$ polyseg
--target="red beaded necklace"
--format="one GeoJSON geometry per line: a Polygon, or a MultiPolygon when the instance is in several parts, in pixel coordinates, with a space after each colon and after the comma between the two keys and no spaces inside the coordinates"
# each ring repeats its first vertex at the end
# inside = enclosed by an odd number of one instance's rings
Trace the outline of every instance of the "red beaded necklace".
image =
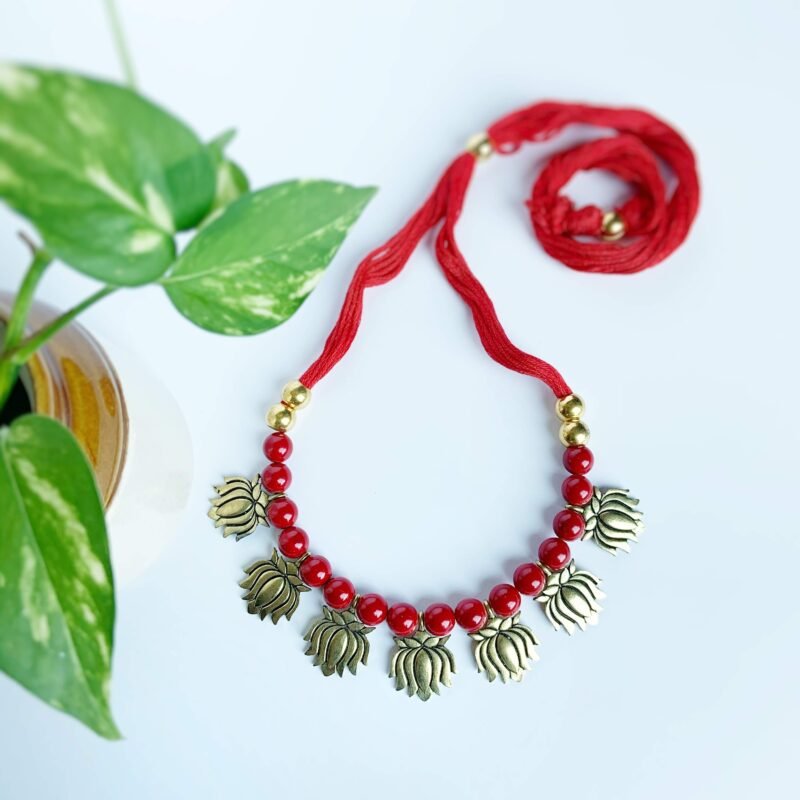
{"type": "Polygon", "coordinates": [[[228,477],[217,489],[209,515],[227,536],[242,538],[264,523],[280,531],[272,556],[247,566],[242,583],[249,613],[273,619],[291,618],[303,593],[320,587],[325,605],[306,633],[307,653],[326,675],[352,673],[368,660],[370,631],[385,621],[395,637],[390,672],[397,688],[425,700],[451,682],[456,663],[446,644],[457,624],[471,636],[478,669],[490,679],[520,680],[536,656],[533,631],[520,622],[523,595],[537,599],[554,627],[569,632],[596,623],[602,596],[596,576],[575,567],[569,543],[591,538],[607,552],[627,551],[643,530],[642,515],[625,489],[599,489],[587,477],[595,461],[587,445],[590,432],[582,420],[585,405],[552,365],[517,348],[506,336],[486,291],[469,268],[456,243],[455,230],[475,164],[494,154],[513,154],[524,142],[548,140],[569,124],[580,123],[615,129],[617,134],[579,145],[554,156],[537,179],[528,206],[536,234],[546,251],[571,268],[589,272],[634,273],[661,262],[686,238],[698,208],[699,188],[693,154],[679,133],[644,111],[547,102],[537,104],[508,115],[471,140],[466,151],[449,166],[423,206],[394,237],[366,257],[355,272],[341,312],[319,358],[298,379],[285,386],[281,402],[268,410],[267,423],[273,430],[262,447],[269,463],[256,478],[228,477]],[[517,566],[511,582],[496,585],[485,600],[467,597],[453,607],[440,601],[421,612],[407,602],[388,603],[379,593],[359,595],[350,579],[334,575],[327,558],[310,552],[308,534],[296,525],[299,509],[287,495],[293,477],[286,463],[294,447],[286,432],[294,425],[296,412],[309,404],[311,388],[345,355],[358,331],[366,288],[391,281],[401,270],[424,235],[438,225],[436,257],[449,283],[470,307],[482,345],[491,357],[507,368],[542,380],[555,394],[566,477],[561,485],[565,507],[554,516],[553,535],[540,545],[537,559],[517,566]],[[594,206],[577,208],[559,191],[577,171],[595,168],[610,171],[632,186],[632,196],[616,210],[605,212],[594,206]],[[669,197],[656,158],[672,169],[676,184],[669,197]]]}

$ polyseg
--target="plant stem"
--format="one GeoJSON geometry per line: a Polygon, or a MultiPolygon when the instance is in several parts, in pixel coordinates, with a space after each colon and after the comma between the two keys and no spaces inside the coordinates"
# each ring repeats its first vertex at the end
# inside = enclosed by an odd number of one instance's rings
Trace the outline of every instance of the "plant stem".
{"type": "Polygon", "coordinates": [[[0,366],[6,359],[18,368],[23,364],[46,342],[83,312],[100,300],[114,293],[118,287],[105,286],[37,331],[13,348],[7,351],[0,359],[0,366]]]}
{"type": "Polygon", "coordinates": [[[9,357],[10,352],[18,346],[24,334],[27,318],[34,298],[34,294],[40,280],[46,269],[52,261],[52,257],[45,249],[34,249],[32,261],[24,276],[16,297],[6,328],[5,334],[0,352],[0,410],[4,405],[17,379],[18,367],[9,357]]]}
{"type": "Polygon", "coordinates": [[[137,89],[137,83],[132,59],[127,44],[123,26],[117,7],[115,0],[105,0],[105,5],[117,54],[125,77],[125,81],[129,88],[133,89],[137,89]]]}
{"type": "Polygon", "coordinates": [[[9,350],[16,346],[23,336],[27,318],[36,288],[46,269],[53,260],[51,255],[45,249],[34,249],[31,263],[24,276],[16,297],[6,328],[2,352],[9,350]]]}

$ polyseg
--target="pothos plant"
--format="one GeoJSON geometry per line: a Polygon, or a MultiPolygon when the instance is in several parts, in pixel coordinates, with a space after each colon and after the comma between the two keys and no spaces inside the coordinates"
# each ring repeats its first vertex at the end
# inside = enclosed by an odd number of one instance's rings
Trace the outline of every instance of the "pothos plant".
{"type": "MultiPolygon", "coordinates": [[[[251,191],[245,172],[225,155],[230,131],[205,144],[187,125],[130,88],[65,72],[21,66],[0,65],[0,197],[35,228],[39,240],[22,280],[0,345],[0,410],[27,360],[57,332],[90,306],[127,288],[153,284],[162,288],[180,313],[202,329],[228,335],[257,334],[291,317],[310,292],[375,190],[319,180],[295,180],[251,191]],[[28,331],[27,319],[39,281],[55,260],[99,282],[97,290],[40,330],[28,331]],[[178,250],[176,234],[193,230],[189,244],[178,250]]],[[[108,705],[115,609],[113,575],[102,505],[89,463],[71,433],[55,420],[29,413],[0,429],[0,669],[50,705],[73,716],[107,739],[120,736],[108,705]]]]}

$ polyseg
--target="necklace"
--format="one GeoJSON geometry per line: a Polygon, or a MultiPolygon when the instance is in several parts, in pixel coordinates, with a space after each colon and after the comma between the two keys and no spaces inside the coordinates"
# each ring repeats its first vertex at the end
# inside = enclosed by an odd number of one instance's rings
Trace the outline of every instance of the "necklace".
{"type": "Polygon", "coordinates": [[[579,145],[553,156],[536,181],[528,204],[535,233],[547,252],[571,268],[589,272],[634,273],[659,263],[686,238],[698,208],[699,189],[693,154],[678,132],[645,111],[550,103],[536,104],[506,116],[469,142],[466,151],[452,162],[421,209],[386,244],[370,253],[356,270],[337,321],[320,356],[299,379],[286,384],[280,402],[267,411],[266,422],[273,431],[262,444],[268,464],[255,478],[228,477],[217,487],[209,515],[225,536],[248,537],[260,524],[274,527],[279,536],[271,555],[248,566],[241,584],[249,613],[277,622],[294,614],[304,593],[320,588],[325,604],[305,634],[306,652],[325,675],[353,673],[368,663],[370,633],[385,621],[395,638],[389,673],[397,689],[424,700],[451,684],[456,662],[446,643],[458,625],[472,639],[476,668],[490,680],[519,681],[536,658],[537,638],[521,620],[523,596],[534,598],[552,625],[569,633],[597,623],[602,595],[599,578],[575,565],[570,547],[589,539],[609,553],[627,552],[643,531],[642,514],[626,489],[596,487],[588,477],[594,463],[581,399],[552,365],[517,348],[506,335],[484,288],[470,270],[456,243],[455,229],[475,165],[493,154],[512,154],[525,142],[546,140],[574,122],[615,129],[618,134],[579,145]],[[496,585],[485,599],[471,596],[452,606],[440,601],[421,611],[407,602],[388,603],[379,593],[359,594],[351,579],[334,574],[327,558],[310,551],[308,534],[297,525],[298,507],[286,494],[293,477],[287,462],[294,447],[288,434],[299,411],[309,404],[312,388],[345,355],[358,331],[365,289],[391,281],[401,270],[424,235],[437,225],[436,257],[449,283],[469,306],[483,347],[501,365],[544,382],[554,393],[566,476],[561,487],[564,506],[553,519],[553,535],[541,542],[536,559],[517,566],[509,582],[496,585]],[[633,186],[633,195],[617,209],[605,212],[594,206],[577,208],[559,192],[576,172],[594,168],[610,171],[633,186]],[[672,169],[677,184],[668,199],[656,156],[672,169]]]}

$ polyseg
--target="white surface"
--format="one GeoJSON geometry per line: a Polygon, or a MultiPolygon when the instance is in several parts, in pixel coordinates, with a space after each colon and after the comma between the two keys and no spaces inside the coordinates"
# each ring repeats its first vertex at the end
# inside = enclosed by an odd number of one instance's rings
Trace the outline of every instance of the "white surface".
{"type": "MultiPolygon", "coordinates": [[[[186,412],[196,451],[196,482],[182,529],[146,575],[120,591],[112,704],[126,741],[109,745],[0,679],[0,797],[71,798],[410,797],[750,798],[791,796],[796,785],[798,640],[797,401],[797,82],[799,7],[790,3],[429,3],[255,3],[143,0],[123,6],[143,88],[209,137],[234,124],[241,130],[232,150],[258,185],[295,176],[330,177],[382,188],[314,295],[288,324],[264,337],[231,341],[192,329],[155,288],[115,297],[85,316],[91,329],[128,341],[166,382],[186,412]],[[459,668],[454,688],[424,705],[394,692],[385,673],[389,637],[376,633],[370,666],[356,679],[325,679],[307,663],[301,636],[319,601],[308,597],[293,621],[275,628],[246,614],[235,582],[270,537],[224,542],[205,517],[209,486],[225,472],[257,470],[264,406],[318,353],[358,256],[396,231],[467,136],[517,106],[544,98],[569,98],[648,107],[684,129],[699,154],[704,190],[702,210],[690,240],[669,262],[634,278],[591,277],[569,271],[545,256],[532,236],[522,204],[543,155],[581,137],[581,132],[480,168],[461,226],[462,245],[515,342],[553,361],[588,401],[599,480],[629,485],[642,500],[649,529],[632,556],[614,559],[585,544],[578,560],[601,575],[608,595],[600,626],[570,639],[549,629],[539,611],[526,603],[525,616],[540,637],[541,660],[521,686],[490,685],[473,671],[463,635],[452,640],[459,668]]],[[[426,245],[396,284],[370,294],[361,335],[346,362],[320,385],[295,437],[296,496],[314,543],[361,586],[421,603],[486,589],[539,542],[556,505],[557,463],[547,392],[485,358],[462,305],[441,278],[426,245]]],[[[0,44],[4,56],[118,75],[99,2],[30,2],[2,6],[0,44]]],[[[4,212],[0,218],[0,286],[14,286],[26,256],[12,235],[20,223],[4,212]]],[[[85,295],[88,282],[58,267],[44,281],[44,299],[64,306],[85,295]]],[[[583,198],[612,199],[612,187],[586,178],[574,188],[583,198]]]]}

